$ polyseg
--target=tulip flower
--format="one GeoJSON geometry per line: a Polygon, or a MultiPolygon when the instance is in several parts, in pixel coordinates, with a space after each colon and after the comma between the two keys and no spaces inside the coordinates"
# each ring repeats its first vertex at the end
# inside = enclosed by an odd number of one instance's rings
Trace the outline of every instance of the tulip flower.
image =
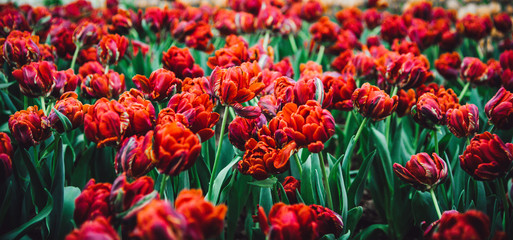
{"type": "Polygon", "coordinates": [[[139,75],[134,76],[132,80],[137,87],[143,92],[146,98],[155,101],[162,101],[166,99],[172,95],[172,93],[176,92],[181,89],[181,80],[175,77],[175,74],[171,71],[164,69],[159,69],[151,73],[149,80],[143,75],[139,75]]]}
{"type": "Polygon", "coordinates": [[[143,176],[154,168],[155,156],[153,149],[153,141],[154,131],[149,131],[143,136],[132,136],[124,140],[115,158],[115,168],[118,173],[125,173],[129,177],[137,178],[143,176]]]}
{"type": "Polygon", "coordinates": [[[228,129],[228,137],[233,146],[237,148],[242,151],[245,151],[245,145],[248,140],[252,138],[254,139],[258,139],[258,131],[263,125],[267,123],[267,121],[264,115],[261,115],[260,117],[252,119],[243,118],[238,116],[229,124],[228,129]]]}
{"type": "Polygon", "coordinates": [[[82,80],[81,86],[82,94],[87,97],[94,98],[116,98],[125,91],[125,75],[112,71],[108,72],[110,73],[104,74],[103,73],[97,74],[98,73],[88,75],[82,80]]]}
{"type": "Polygon", "coordinates": [[[509,14],[504,12],[505,13],[499,13],[497,14],[493,17],[494,23],[495,28],[499,31],[506,34],[511,32],[512,30],[513,23],[509,14]]]}
{"type": "Polygon", "coordinates": [[[370,85],[369,83],[365,83],[361,88],[356,89],[353,93],[352,97],[353,105],[362,116],[370,118],[376,121],[382,120],[391,114],[397,107],[398,101],[398,97],[394,95],[391,99],[388,94],[378,88],[378,87],[370,85]]]}
{"type": "Polygon", "coordinates": [[[84,121],[84,116],[87,111],[83,105],[78,99],[78,95],[74,92],[68,92],[61,97],[56,103],[54,107],[51,111],[48,117],[49,122],[51,127],[57,130],[57,132],[62,133],[68,130],[75,129],[83,125],[84,121]],[[56,112],[58,111],[65,116],[69,120],[71,124],[70,129],[65,129],[65,126],[60,119],[56,112]]]}
{"type": "Polygon", "coordinates": [[[43,110],[38,110],[38,106],[32,106],[34,107],[29,107],[25,110],[19,111],[10,116],[8,123],[12,136],[17,140],[19,145],[24,148],[28,149],[29,147],[37,145],[51,136],[51,131],[49,125],[48,119],[44,114],[43,110]]]}
{"type": "Polygon", "coordinates": [[[117,65],[118,61],[122,59],[127,49],[128,45],[128,41],[126,37],[115,34],[109,34],[102,37],[98,45],[98,54],[100,61],[103,65],[107,66],[112,64],[117,65]]]}
{"type": "Polygon", "coordinates": [[[40,97],[45,97],[49,96],[56,83],[55,77],[53,73],[56,69],[55,64],[45,61],[40,62],[33,62],[29,64],[24,66],[20,69],[14,70],[12,74],[19,84],[20,90],[23,94],[29,97],[35,98],[40,97]]]}
{"type": "Polygon", "coordinates": [[[382,39],[383,39],[391,44],[394,40],[395,39],[403,39],[407,34],[407,28],[403,20],[400,16],[396,15],[389,15],[383,19],[382,25],[381,34],[382,39]]]}
{"type": "Polygon", "coordinates": [[[447,122],[447,126],[452,133],[457,137],[461,138],[470,136],[476,132],[479,128],[479,114],[477,106],[473,104],[467,104],[458,107],[458,108],[449,109],[446,114],[447,122]]]}
{"type": "Polygon", "coordinates": [[[143,98],[142,92],[136,89],[132,89],[129,91],[125,92],[121,95],[118,102],[124,106],[129,117],[129,124],[126,130],[125,136],[139,135],[143,135],[154,128],[155,124],[155,110],[153,105],[150,101],[143,98]]]}
{"type": "Polygon", "coordinates": [[[36,62],[40,60],[40,51],[38,45],[39,41],[39,37],[35,36],[31,36],[30,32],[23,32],[15,30],[11,32],[7,37],[3,43],[3,57],[9,65],[17,68],[21,68],[22,66],[32,62],[36,62]]]}
{"type": "Polygon", "coordinates": [[[164,68],[173,72],[177,78],[184,80],[187,77],[193,78],[200,77],[204,76],[203,70],[200,66],[196,64],[189,51],[188,48],[181,49],[176,47],[177,46],[173,46],[167,50],[169,51],[163,53],[162,62],[164,68]]]}
{"type": "Polygon", "coordinates": [[[484,83],[486,79],[486,75],[487,65],[479,60],[478,58],[466,57],[465,57],[462,62],[461,69],[461,79],[469,83],[480,84],[484,83]]]}
{"type": "Polygon", "coordinates": [[[441,54],[439,58],[435,61],[435,67],[438,72],[441,75],[446,79],[449,80],[454,80],[458,77],[460,69],[461,64],[461,60],[459,55],[456,51],[452,53],[447,53],[441,54]]]}
{"type": "Polygon", "coordinates": [[[201,151],[200,139],[189,130],[174,123],[166,123],[168,124],[158,125],[155,130],[154,144],[153,148],[155,152],[155,159],[154,163],[160,172],[172,176],[177,176],[179,173],[188,169],[194,164],[201,151]]]}
{"type": "Polygon", "coordinates": [[[99,217],[103,217],[109,220],[112,216],[112,212],[108,201],[111,189],[111,183],[96,183],[94,179],[91,179],[86,185],[81,193],[75,200],[74,220],[78,227],[89,220],[93,220],[99,217]]]}
{"type": "Polygon", "coordinates": [[[484,133],[475,135],[472,139],[462,155],[459,157],[461,168],[474,178],[477,180],[486,181],[493,180],[509,171],[510,165],[513,160],[513,143],[504,143],[497,135],[486,132],[484,133]]]}
{"type": "Polygon", "coordinates": [[[79,76],[75,75],[72,69],[67,69],[69,70],[61,71],[53,71],[53,75],[55,79],[55,85],[50,95],[57,99],[61,98],[62,95],[66,92],[75,91],[78,85],[80,80],[79,76]]]}
{"type": "Polygon", "coordinates": [[[333,234],[336,238],[341,236],[343,232],[343,227],[344,225],[342,221],[342,217],[335,212],[328,208],[318,205],[313,204],[308,206],[313,210],[314,210],[317,216],[316,220],[317,224],[317,231],[320,237],[329,234],[333,234]]]}
{"type": "Polygon", "coordinates": [[[65,240],[72,240],[93,239],[116,240],[122,239],[118,235],[116,231],[111,225],[108,220],[103,217],[99,217],[90,220],[82,224],[80,228],[74,230],[66,236],[65,240]]]}
{"type": "Polygon", "coordinates": [[[513,94],[505,89],[506,88],[501,88],[491,100],[486,103],[485,108],[485,112],[488,118],[489,118],[489,122],[499,129],[509,129],[513,127],[513,94]]]}
{"type": "Polygon", "coordinates": [[[85,21],[81,23],[75,28],[75,29],[73,33],[73,41],[77,47],[78,48],[90,46],[95,45],[100,41],[101,33],[100,26],[99,28],[97,24],[91,22],[85,21]]]}
{"type": "Polygon", "coordinates": [[[446,164],[444,160],[439,157],[436,153],[433,153],[431,158],[428,153],[418,153],[420,154],[413,155],[404,167],[397,163],[394,163],[393,167],[396,175],[403,180],[409,183],[418,190],[423,191],[431,190],[431,189],[444,182],[448,175],[448,169],[446,164]]]}
{"type": "Polygon", "coordinates": [[[107,98],[103,98],[96,101],[94,105],[89,107],[87,113],[84,117],[84,132],[86,137],[91,141],[97,143],[99,148],[106,146],[116,146],[121,142],[130,122],[130,117],[125,107],[117,101],[113,100],[109,101],[107,98]]]}
{"type": "Polygon", "coordinates": [[[136,224],[134,229],[129,235],[132,239],[146,240],[169,239],[184,239],[187,233],[187,225],[184,216],[173,209],[170,202],[165,200],[153,200],[138,212],[136,218],[136,224]]]}
{"type": "Polygon", "coordinates": [[[460,213],[454,210],[444,212],[441,218],[425,230],[424,234],[424,238],[430,240],[455,239],[488,239],[490,236],[490,221],[487,215],[477,210],[469,210],[464,213],[460,213]]]}
{"type": "Polygon", "coordinates": [[[176,211],[184,216],[187,224],[188,231],[188,238],[193,239],[207,239],[216,237],[223,231],[224,225],[224,221],[227,210],[227,206],[223,204],[216,206],[204,199],[201,190],[191,189],[193,190],[182,190],[178,195],[175,201],[175,205],[176,211]]]}
{"type": "Polygon", "coordinates": [[[300,192],[301,188],[300,181],[295,178],[291,176],[287,176],[282,184],[287,197],[288,201],[292,204],[298,203],[297,195],[296,191],[300,192]]]}
{"type": "Polygon", "coordinates": [[[491,30],[491,20],[486,16],[480,17],[476,15],[469,13],[459,20],[456,25],[456,29],[462,34],[466,37],[473,39],[477,41],[487,36],[491,30]]]}
{"type": "MultiPolygon", "coordinates": [[[[154,192],[154,183],[153,179],[147,176],[143,176],[134,180],[133,182],[129,183],[126,178],[126,175],[122,174],[116,178],[113,183],[108,200],[111,207],[111,209],[114,214],[118,214],[125,213],[130,210],[130,213],[124,214],[123,218],[126,219],[136,215],[139,210],[150,202],[153,198],[147,198],[152,193],[154,192]],[[137,206],[136,208],[131,208],[137,206]]],[[[158,199],[158,195],[156,193],[153,199],[158,199]]]]}

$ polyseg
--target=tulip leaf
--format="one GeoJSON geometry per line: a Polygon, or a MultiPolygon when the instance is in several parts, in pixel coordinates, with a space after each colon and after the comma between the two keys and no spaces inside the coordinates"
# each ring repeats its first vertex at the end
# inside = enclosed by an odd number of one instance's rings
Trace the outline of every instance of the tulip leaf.
{"type": "Polygon", "coordinates": [[[290,202],[286,193],[283,186],[279,181],[278,184],[278,189],[280,193],[281,201],[289,206],[290,202]]]}
{"type": "Polygon", "coordinates": [[[51,212],[53,208],[53,200],[50,193],[45,189],[48,198],[47,202],[45,206],[38,214],[28,221],[24,223],[24,224],[13,230],[4,235],[0,236],[0,239],[17,239],[22,236],[29,230],[33,227],[38,223],[48,217],[51,212]]]}
{"type": "Polygon", "coordinates": [[[273,188],[273,187],[277,182],[278,179],[276,177],[272,176],[266,179],[257,181],[249,182],[248,183],[248,184],[264,188],[273,188]]]}
{"type": "Polygon", "coordinates": [[[63,126],[65,132],[72,130],[72,125],[69,119],[63,114],[58,110],[55,108],[53,108],[53,110],[57,115],[59,119],[63,126]]]}
{"type": "Polygon", "coordinates": [[[81,155],[75,162],[75,166],[71,175],[71,180],[72,184],[70,185],[76,186],[80,188],[84,187],[88,179],[89,175],[89,167],[91,160],[93,157],[94,153],[96,150],[96,148],[93,143],[90,143],[88,149],[87,147],[84,151],[83,150],[81,155]]]}
{"type": "Polygon", "coordinates": [[[348,144],[345,152],[343,156],[342,164],[342,168],[344,175],[344,182],[349,183],[349,173],[351,166],[351,159],[354,148],[356,145],[355,140],[355,136],[353,135],[350,140],[348,144]]]}
{"type": "Polygon", "coordinates": [[[0,93],[2,97],[3,101],[7,106],[11,112],[12,113],[18,112],[17,111],[17,110],[13,103],[12,102],[10,98],[5,92],[0,90],[0,93]]]}
{"type": "Polygon", "coordinates": [[[29,173],[30,179],[30,183],[32,186],[33,199],[37,204],[38,208],[43,208],[44,204],[44,196],[46,196],[46,184],[41,176],[39,171],[37,171],[35,166],[30,156],[30,155],[26,149],[21,149],[22,153],[22,157],[29,173]]]}
{"type": "Polygon", "coordinates": [[[356,235],[353,239],[379,239],[378,235],[381,231],[381,233],[386,235],[388,231],[389,226],[386,224],[374,224],[364,229],[356,235]]]}
{"type": "Polygon", "coordinates": [[[269,212],[273,205],[271,190],[270,188],[260,188],[259,206],[263,207],[263,208],[266,213],[270,213],[269,212]]]}
{"type": "Polygon", "coordinates": [[[317,204],[324,206],[327,206],[325,202],[324,195],[325,191],[326,192],[322,186],[321,185],[321,178],[319,174],[318,173],[317,169],[314,169],[314,178],[313,178],[315,189],[314,188],[317,198],[315,199],[318,199],[317,204]]]}
{"type": "Polygon", "coordinates": [[[349,211],[347,215],[347,219],[345,223],[345,231],[348,232],[354,232],[358,223],[361,218],[363,214],[363,209],[360,205],[349,210],[349,211]]]}
{"type": "Polygon", "coordinates": [[[362,197],[364,188],[365,186],[365,181],[368,175],[368,173],[376,154],[376,150],[375,150],[367,156],[363,161],[357,174],[357,175],[349,187],[348,191],[349,207],[353,207],[359,204],[360,201],[362,197]]]}
{"type": "MultiPolygon", "coordinates": [[[[213,191],[212,196],[211,202],[215,204],[217,204],[221,192],[221,188],[225,180],[227,175],[230,171],[230,170],[233,166],[235,164],[240,160],[240,157],[236,157],[238,158],[235,158],[228,164],[222,169],[216,177],[213,184],[212,191],[213,191]]],[[[209,196],[208,192],[205,196],[209,196]]]]}
{"type": "Polygon", "coordinates": [[[53,158],[54,170],[52,187],[51,188],[52,197],[55,204],[49,217],[49,223],[50,234],[47,239],[52,239],[56,238],[58,233],[57,230],[60,227],[62,219],[63,204],[64,198],[64,180],[65,170],[64,163],[63,148],[62,141],[60,137],[56,137],[57,143],[54,147],[54,154],[53,158]]]}
{"type": "Polygon", "coordinates": [[[414,224],[419,225],[423,221],[430,223],[436,220],[436,213],[430,193],[426,192],[414,191],[411,203],[411,211],[413,215],[414,219],[414,224]]]}
{"type": "Polygon", "coordinates": [[[388,188],[390,192],[393,192],[393,180],[394,182],[393,173],[392,162],[389,149],[388,150],[388,145],[385,137],[383,134],[373,127],[372,128],[372,133],[376,142],[375,144],[378,150],[379,155],[381,158],[383,166],[383,169],[386,177],[388,188]]]}
{"type": "Polygon", "coordinates": [[[312,181],[312,157],[316,157],[318,155],[316,154],[312,154],[302,165],[302,170],[303,168],[300,185],[301,183],[301,192],[304,200],[306,204],[313,204],[315,203],[314,199],[314,195],[312,181]]]}
{"type": "Polygon", "coordinates": [[[11,81],[13,82],[4,83],[0,83],[0,89],[4,89],[9,87],[18,82],[14,81],[11,81]]]}
{"type": "Polygon", "coordinates": [[[75,199],[79,196],[81,192],[79,188],[71,186],[66,186],[63,191],[62,220],[60,227],[59,233],[59,237],[56,239],[63,239],[74,227],[73,216],[75,208],[75,199]]]}
{"type": "Polygon", "coordinates": [[[3,221],[6,220],[4,217],[7,212],[9,207],[12,200],[11,195],[12,195],[14,190],[13,188],[14,183],[12,181],[8,181],[7,184],[7,189],[4,196],[2,197],[4,198],[1,203],[0,208],[0,225],[3,224],[3,221]]]}
{"type": "Polygon", "coordinates": [[[345,180],[343,174],[340,162],[341,162],[343,157],[339,157],[339,159],[335,161],[335,157],[330,154],[327,154],[331,162],[334,162],[330,170],[328,179],[330,187],[332,191],[332,196],[341,196],[332,198],[334,208],[333,210],[337,212],[342,212],[343,220],[345,220],[347,213],[347,196],[345,180]]]}

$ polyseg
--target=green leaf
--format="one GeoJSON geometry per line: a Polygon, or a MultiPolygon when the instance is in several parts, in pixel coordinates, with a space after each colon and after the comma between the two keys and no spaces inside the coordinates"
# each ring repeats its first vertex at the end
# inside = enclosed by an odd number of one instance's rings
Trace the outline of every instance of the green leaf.
{"type": "Polygon", "coordinates": [[[145,206],[154,199],[156,199],[158,195],[158,192],[154,190],[150,193],[146,195],[138,201],[132,206],[127,210],[118,214],[117,217],[121,219],[128,214],[136,211],[143,208],[145,206]]]}
{"type": "Polygon", "coordinates": [[[363,214],[363,209],[360,205],[349,210],[347,220],[345,223],[345,228],[346,232],[354,232],[358,223],[361,218],[363,214]]]}
{"type": "Polygon", "coordinates": [[[282,184],[278,182],[278,190],[280,191],[281,201],[289,206],[290,202],[287,196],[283,186],[282,184]]]}
{"type": "Polygon", "coordinates": [[[257,181],[249,182],[248,183],[248,184],[264,188],[271,188],[276,184],[278,179],[275,177],[273,176],[266,179],[257,181]]]}
{"type": "Polygon", "coordinates": [[[342,164],[342,168],[344,175],[344,182],[349,183],[349,173],[351,166],[351,159],[354,148],[356,145],[355,140],[355,136],[353,135],[350,140],[345,152],[343,156],[342,164]]]}
{"type": "Polygon", "coordinates": [[[430,193],[426,192],[414,191],[413,196],[411,203],[411,211],[413,215],[414,219],[414,224],[419,225],[423,221],[430,223],[437,219],[436,210],[435,212],[434,204],[431,197],[430,193]]]}
{"type": "Polygon", "coordinates": [[[62,140],[57,136],[58,143],[54,146],[54,156],[53,160],[54,168],[53,181],[51,189],[52,194],[52,198],[55,203],[54,207],[49,217],[49,224],[50,234],[47,239],[52,239],[56,238],[58,233],[57,231],[61,225],[63,208],[64,196],[64,177],[65,173],[63,153],[62,140]]]}
{"type": "Polygon", "coordinates": [[[22,225],[8,233],[2,236],[0,236],[0,239],[10,239],[17,239],[22,236],[29,230],[35,226],[38,223],[46,218],[51,212],[53,208],[53,200],[50,193],[45,189],[46,192],[48,196],[48,199],[46,205],[38,214],[28,221],[22,225]]]}
{"type": "Polygon", "coordinates": [[[44,200],[46,195],[46,184],[43,180],[39,172],[40,171],[37,171],[35,166],[29,154],[26,149],[20,149],[22,152],[22,157],[29,173],[30,179],[30,183],[32,187],[33,198],[39,208],[43,208],[44,204],[45,204],[44,200]]]}
{"type": "Polygon", "coordinates": [[[273,205],[272,195],[271,193],[271,189],[267,188],[260,188],[260,192],[259,205],[263,208],[266,213],[270,213],[269,212],[273,205]]]}
{"type": "Polygon", "coordinates": [[[300,185],[301,183],[301,190],[302,196],[306,204],[315,204],[312,180],[312,156],[317,156],[317,154],[312,154],[302,165],[302,170],[303,168],[300,185]]]}
{"type": "Polygon", "coordinates": [[[378,150],[379,155],[381,158],[387,182],[386,183],[390,192],[393,192],[393,180],[394,182],[393,173],[392,162],[389,149],[388,150],[388,145],[385,137],[382,133],[373,127],[372,128],[372,133],[376,142],[376,146],[378,150]]]}
{"type": "Polygon", "coordinates": [[[376,152],[376,150],[375,150],[367,156],[363,161],[361,166],[357,174],[357,175],[349,187],[348,192],[348,197],[350,206],[348,207],[353,207],[359,204],[363,194],[363,190],[365,186],[365,181],[368,175],[369,170],[372,165],[372,163],[374,160],[376,152]]]}
{"type": "Polygon", "coordinates": [[[72,129],[72,125],[69,119],[63,114],[54,107],[52,109],[57,115],[59,119],[62,124],[64,129],[66,132],[71,130],[72,129]]]}
{"type": "Polygon", "coordinates": [[[65,236],[74,228],[73,217],[74,212],[75,208],[75,199],[79,196],[81,192],[79,188],[71,186],[66,186],[68,187],[64,187],[64,191],[63,198],[64,199],[62,207],[63,210],[62,215],[62,219],[61,226],[59,231],[59,235],[57,239],[64,239],[65,236]]]}
{"type": "MultiPolygon", "coordinates": [[[[223,168],[216,177],[213,184],[212,191],[213,191],[212,196],[213,197],[211,202],[217,205],[219,197],[222,185],[225,181],[226,177],[233,165],[237,163],[240,159],[240,157],[236,157],[238,158],[231,159],[233,160],[223,168]]],[[[209,195],[208,192],[207,195],[209,195]]]]}
{"type": "Polygon", "coordinates": [[[17,111],[17,110],[13,103],[12,102],[10,98],[5,92],[0,90],[0,93],[2,97],[3,101],[7,106],[11,112],[12,113],[18,112],[17,111]]]}
{"type": "Polygon", "coordinates": [[[364,229],[355,236],[354,239],[377,239],[377,237],[380,231],[386,235],[388,231],[389,226],[386,224],[374,224],[364,229]]]}
{"type": "Polygon", "coordinates": [[[4,83],[0,83],[0,89],[4,89],[9,87],[16,83],[16,81],[11,81],[13,82],[4,83]]]}
{"type": "Polygon", "coordinates": [[[314,171],[314,176],[313,181],[314,179],[315,192],[317,196],[318,202],[318,204],[323,206],[327,206],[324,197],[324,193],[326,192],[322,186],[321,185],[321,178],[316,168],[314,171]]]}

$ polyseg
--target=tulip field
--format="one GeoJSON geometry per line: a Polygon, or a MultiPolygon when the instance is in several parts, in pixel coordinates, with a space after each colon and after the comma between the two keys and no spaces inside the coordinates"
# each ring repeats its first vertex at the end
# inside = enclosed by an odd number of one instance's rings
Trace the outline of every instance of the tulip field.
{"type": "Polygon", "coordinates": [[[85,0],[77,0],[63,5],[51,0],[40,6],[5,2],[0,5],[0,239],[194,239],[266,239],[275,240],[326,239],[465,239],[500,240],[513,239],[513,6],[506,2],[454,7],[454,1],[411,0],[400,6],[389,5],[386,0],[367,0],[356,6],[332,5],[319,0],[228,0],[222,5],[193,5],[175,0],[161,6],[138,7],[129,1],[107,0],[97,7],[85,0]]]}

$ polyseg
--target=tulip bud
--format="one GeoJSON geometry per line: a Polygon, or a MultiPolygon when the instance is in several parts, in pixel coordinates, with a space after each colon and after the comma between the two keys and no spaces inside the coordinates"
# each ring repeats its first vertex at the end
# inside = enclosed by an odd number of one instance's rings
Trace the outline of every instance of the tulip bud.
{"type": "Polygon", "coordinates": [[[463,154],[459,157],[461,168],[477,180],[486,181],[491,181],[509,171],[510,165],[513,160],[513,143],[505,143],[497,135],[486,132],[484,133],[475,135],[470,142],[463,154]]]}
{"type": "Polygon", "coordinates": [[[479,114],[477,106],[473,104],[466,104],[457,108],[449,109],[446,114],[447,122],[447,126],[452,133],[457,137],[461,138],[470,136],[474,134],[479,128],[479,114]]]}
{"type": "Polygon", "coordinates": [[[316,239],[320,237],[317,228],[317,214],[313,209],[303,204],[287,205],[281,202],[274,205],[269,212],[269,219],[271,226],[269,233],[269,239],[316,239]]]}
{"type": "Polygon", "coordinates": [[[10,116],[8,125],[12,135],[18,142],[20,146],[27,149],[32,146],[38,145],[40,142],[45,140],[51,136],[51,131],[49,127],[48,119],[44,114],[43,110],[38,110],[37,105],[32,107],[28,107],[27,110],[21,110],[10,116]]]}
{"type": "Polygon", "coordinates": [[[287,176],[282,184],[287,197],[288,201],[292,204],[298,203],[297,195],[296,191],[300,192],[301,188],[300,181],[291,176],[287,176]]]}
{"type": "Polygon", "coordinates": [[[117,65],[118,61],[122,59],[127,49],[128,45],[128,41],[126,37],[115,34],[109,34],[102,37],[98,45],[98,54],[99,58],[103,65],[110,65],[112,64],[117,65]]]}
{"type": "Polygon", "coordinates": [[[154,132],[150,131],[144,136],[133,136],[125,139],[120,148],[115,158],[115,168],[118,173],[125,173],[129,177],[136,178],[140,177],[144,175],[153,169],[155,160],[155,156],[153,150],[153,138],[154,132]]]}
{"type": "Polygon", "coordinates": [[[84,119],[85,110],[83,105],[78,99],[78,95],[74,92],[68,92],[62,96],[60,100],[58,100],[49,115],[48,118],[51,127],[55,129],[60,133],[71,130],[83,125],[84,119]],[[68,119],[71,124],[70,129],[65,129],[65,126],[55,111],[58,111],[68,119]]]}
{"type": "Polygon", "coordinates": [[[499,129],[509,129],[513,127],[513,111],[510,109],[513,109],[513,94],[504,88],[500,88],[496,94],[485,106],[485,113],[489,119],[489,123],[493,124],[499,129]]]}
{"type": "Polygon", "coordinates": [[[149,203],[153,199],[158,199],[158,195],[154,189],[154,182],[152,178],[145,176],[138,178],[134,181],[132,183],[128,183],[124,174],[121,174],[113,183],[108,200],[110,204],[112,210],[114,214],[119,214],[123,213],[123,218],[126,219],[130,218],[136,215],[138,211],[149,203]],[[128,213],[125,212],[130,210],[130,212],[128,213]],[[151,198],[147,198],[148,195],[151,198]],[[134,208],[132,207],[137,206],[134,208]]]}
{"type": "Polygon", "coordinates": [[[336,238],[340,237],[343,232],[343,227],[344,225],[342,221],[342,217],[335,212],[328,208],[318,205],[313,204],[308,206],[315,211],[316,215],[317,228],[318,236],[323,236],[327,234],[333,234],[336,238]]]}
{"type": "Polygon", "coordinates": [[[404,167],[397,163],[393,165],[394,172],[399,178],[408,183],[418,190],[422,191],[426,191],[430,190],[440,184],[444,182],[448,175],[448,169],[445,161],[442,159],[435,153],[432,154],[432,158],[426,153],[418,153],[420,154],[413,155],[404,167]]]}
{"type": "Polygon", "coordinates": [[[100,37],[100,28],[94,23],[86,21],[84,21],[76,27],[73,33],[73,41],[77,47],[86,47],[94,45],[99,43],[100,37]]]}
{"type": "Polygon", "coordinates": [[[444,122],[444,117],[445,117],[443,113],[437,97],[433,94],[428,92],[420,96],[418,100],[416,105],[411,110],[414,120],[421,125],[426,128],[433,129],[437,125],[442,125],[444,122]]]}
{"type": "Polygon", "coordinates": [[[369,83],[365,83],[362,87],[357,89],[353,92],[352,99],[354,106],[363,117],[367,117],[371,118],[375,121],[379,121],[383,119],[392,114],[392,113],[397,107],[398,101],[398,97],[394,95],[391,99],[388,94],[378,88],[378,87],[370,85],[369,83]]]}
{"type": "Polygon", "coordinates": [[[29,64],[24,66],[20,69],[17,69],[12,72],[13,76],[19,84],[20,90],[23,94],[29,97],[35,98],[40,97],[45,97],[49,96],[56,83],[54,74],[53,73],[56,69],[55,65],[51,63],[46,61],[40,62],[33,62],[29,64]]]}

